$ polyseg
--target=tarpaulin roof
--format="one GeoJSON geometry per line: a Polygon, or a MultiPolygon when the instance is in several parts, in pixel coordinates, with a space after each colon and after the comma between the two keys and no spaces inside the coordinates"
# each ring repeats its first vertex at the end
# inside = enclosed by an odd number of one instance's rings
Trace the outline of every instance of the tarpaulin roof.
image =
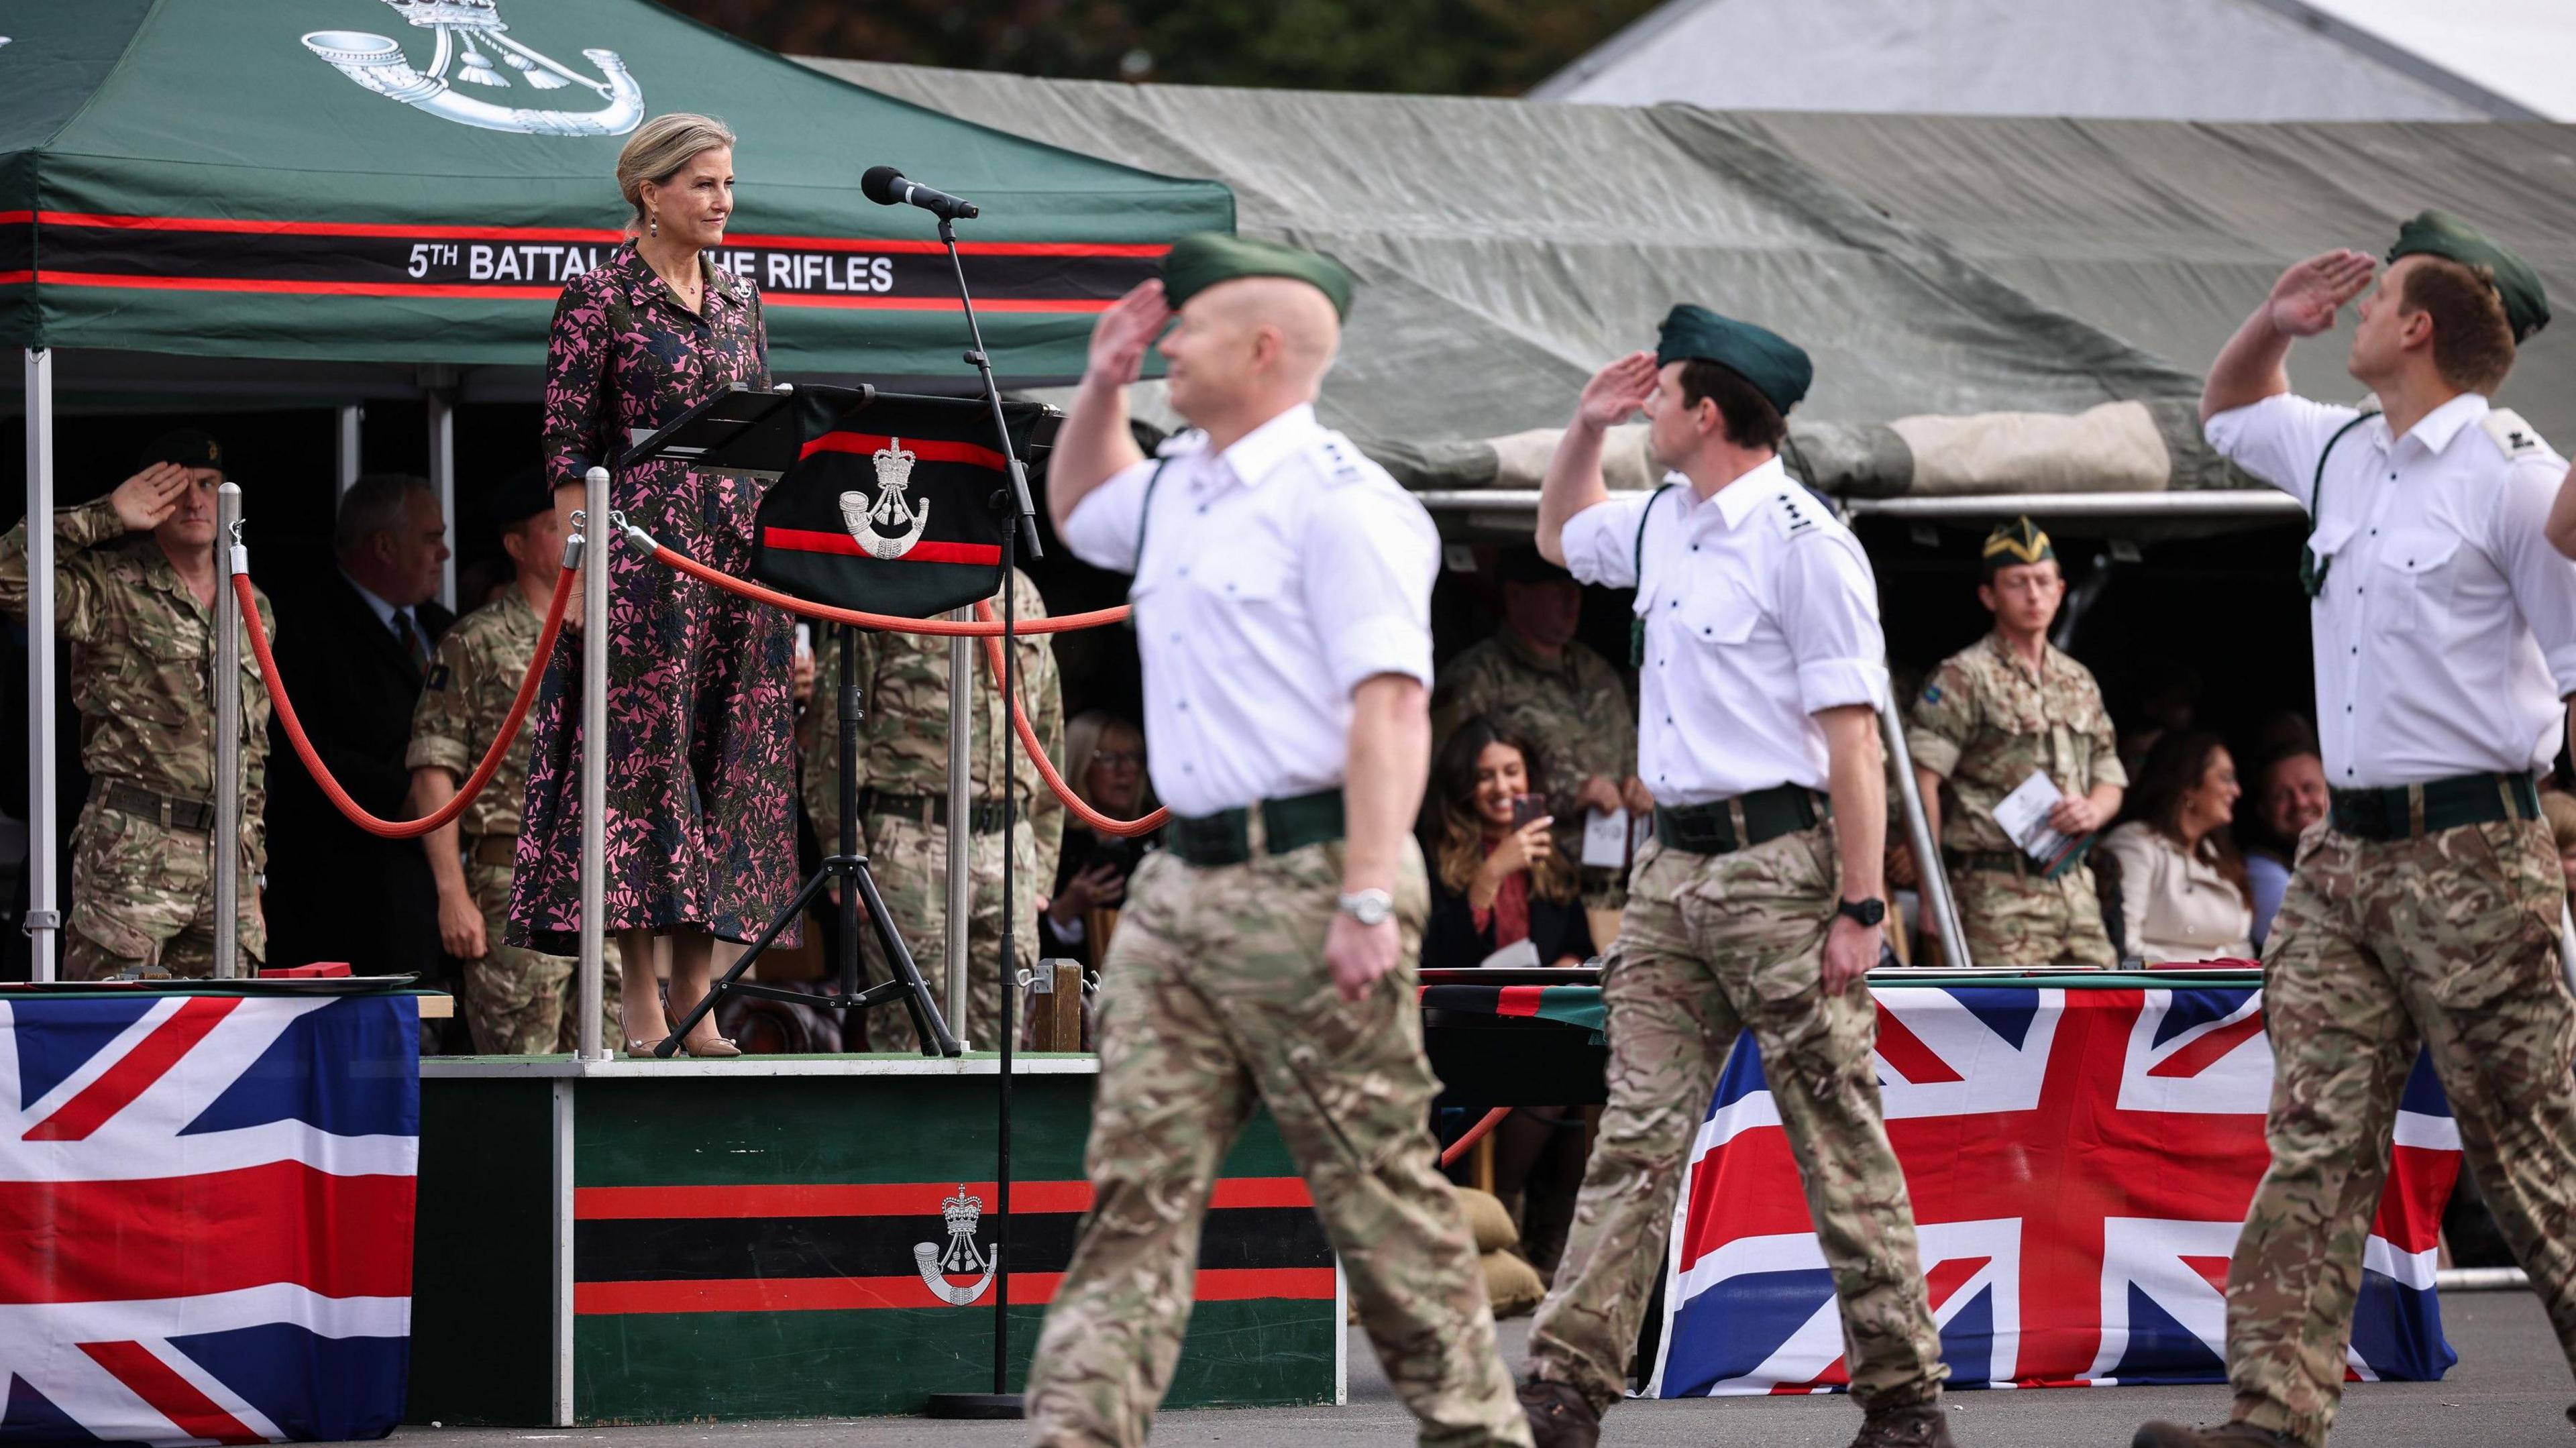
{"type": "MultiPolygon", "coordinates": [[[[2140,402],[2168,451],[2172,487],[2243,485],[2201,445],[2193,407],[2208,360],[2291,260],[2342,244],[2383,251],[2399,220],[2430,204],[2471,216],[2533,261],[2568,312],[2576,299],[2576,132],[2545,124],[2206,124],[1757,113],[1060,81],[846,61],[805,61],[866,86],[1140,167],[1221,178],[1236,189],[1243,232],[1323,247],[1357,268],[1362,285],[1323,411],[1420,484],[1473,486],[1497,477],[1491,439],[1561,423],[1588,372],[1620,351],[1647,344],[1669,302],[1687,297],[1777,328],[1816,354],[1817,386],[1796,416],[1817,476],[1866,492],[1913,491],[1923,484],[1920,438],[1892,442],[1884,423],[1975,412],[2078,414],[2108,401],[2140,402]]],[[[2576,441],[2576,323],[2534,337],[2502,398],[2563,445],[2576,441]]],[[[2315,396],[2353,399],[2341,332],[2296,349],[2292,377],[2315,396]]]]}
{"type": "Polygon", "coordinates": [[[1325,386],[1326,417],[1367,442],[1482,439],[1562,420],[1586,376],[1613,355],[1653,343],[1656,323],[1675,300],[1693,299],[1777,329],[1815,354],[1818,382],[1800,417],[1876,422],[1910,414],[2019,409],[2073,412],[2107,401],[2193,396],[2197,379],[2096,326],[2034,302],[1968,262],[1936,234],[1883,216],[1731,118],[1677,108],[1576,107],[1511,101],[1058,81],[856,62],[805,62],[888,94],[1154,171],[1221,178],[1235,189],[1242,231],[1323,248],[1361,277],[1341,359],[1325,386]]]}
{"type": "MultiPolygon", "coordinates": [[[[2204,368],[2289,262],[2341,245],[2384,254],[2401,220],[2430,205],[2459,213],[2526,258],[2542,275],[2560,320],[2527,341],[2498,401],[2519,411],[2563,452],[2576,444],[2576,238],[2576,128],[2542,123],[2326,123],[2232,124],[1768,113],[1729,118],[1895,219],[1939,235],[1971,264],[2048,307],[2096,325],[2195,372],[2204,368]]],[[[2336,332],[2293,349],[2292,383],[2313,397],[2352,400],[2362,390],[2344,372],[2350,318],[2336,332]]]]}
{"type": "Polygon", "coordinates": [[[1026,378],[1078,374],[1092,311],[1146,274],[1174,235],[1232,225],[1232,200],[1221,183],[1161,177],[858,90],[640,0],[0,0],[0,327],[8,344],[211,356],[475,365],[536,363],[562,282],[614,248],[626,214],[612,175],[619,147],[644,116],[685,109],[715,113],[737,130],[738,212],[721,260],[758,280],[768,301],[773,364],[783,371],[909,375],[955,374],[963,347],[951,276],[928,213],[867,203],[856,184],[868,164],[891,163],[982,203],[983,218],[959,225],[987,337],[1001,371],[1026,378]]]}

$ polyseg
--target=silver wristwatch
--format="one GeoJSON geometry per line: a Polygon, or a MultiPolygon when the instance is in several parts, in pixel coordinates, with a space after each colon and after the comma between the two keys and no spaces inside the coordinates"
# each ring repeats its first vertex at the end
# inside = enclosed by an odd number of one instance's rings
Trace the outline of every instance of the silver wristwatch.
{"type": "Polygon", "coordinates": [[[1392,918],[1393,900],[1389,891],[1382,889],[1370,888],[1338,895],[1336,900],[1337,910],[1350,916],[1363,926],[1374,927],[1392,918]]]}

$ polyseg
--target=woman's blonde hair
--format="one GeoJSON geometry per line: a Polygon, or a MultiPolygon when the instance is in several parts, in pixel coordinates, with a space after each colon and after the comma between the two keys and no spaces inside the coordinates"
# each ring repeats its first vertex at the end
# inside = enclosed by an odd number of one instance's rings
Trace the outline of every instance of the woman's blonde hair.
{"type": "Polygon", "coordinates": [[[735,146],[737,137],[721,121],[697,113],[669,113],[647,120],[634,132],[620,152],[615,172],[621,193],[631,206],[633,224],[640,229],[647,218],[640,188],[644,183],[665,184],[694,157],[709,149],[735,146]]]}
{"type": "MultiPolygon", "coordinates": [[[[1131,721],[1114,711],[1094,709],[1079,714],[1065,725],[1064,746],[1066,766],[1062,776],[1084,804],[1095,809],[1101,808],[1099,801],[1092,797],[1088,776],[1095,758],[1112,732],[1123,732],[1133,736],[1142,744],[1143,732],[1131,721]]],[[[1148,783],[1143,796],[1145,813],[1151,811],[1151,789],[1148,783]]]]}

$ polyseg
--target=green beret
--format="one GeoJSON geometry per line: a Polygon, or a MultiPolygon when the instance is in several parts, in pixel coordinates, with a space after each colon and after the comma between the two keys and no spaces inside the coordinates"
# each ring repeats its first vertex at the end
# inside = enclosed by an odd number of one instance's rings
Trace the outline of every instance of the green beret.
{"type": "Polygon", "coordinates": [[[1275,243],[1209,232],[1186,235],[1172,245],[1164,260],[1162,275],[1166,303],[1176,310],[1197,294],[1222,282],[1256,276],[1283,277],[1312,284],[1332,302],[1338,317],[1346,317],[1352,294],[1352,277],[1340,263],[1319,254],[1275,243]]]}
{"type": "Polygon", "coordinates": [[[2393,263],[2406,256],[2420,254],[2445,258],[2468,266],[2489,268],[2517,344],[2548,325],[2550,313],[2542,282],[2536,272],[2518,256],[2495,243],[2459,217],[2430,208],[2403,224],[2386,260],[2393,263]]]}
{"type": "Polygon", "coordinates": [[[212,436],[197,427],[183,427],[164,434],[154,440],[143,451],[138,466],[147,467],[168,462],[192,469],[222,469],[224,465],[220,446],[212,436]]]}
{"type": "Polygon", "coordinates": [[[1708,360],[1734,371],[1761,392],[1784,415],[1805,396],[1813,380],[1813,366],[1805,351],[1765,328],[1722,316],[1697,304],[1677,304],[1662,322],[1657,357],[1659,365],[1687,359],[1708,360]]]}
{"type": "Polygon", "coordinates": [[[2057,558],[2050,537],[2025,515],[1999,526],[1988,535],[1982,548],[1980,578],[1988,581],[2004,567],[2028,565],[2057,558]]]}
{"type": "Polygon", "coordinates": [[[529,518],[552,512],[555,506],[554,491],[542,466],[531,466],[503,480],[493,494],[492,520],[502,531],[514,528],[529,518]]]}

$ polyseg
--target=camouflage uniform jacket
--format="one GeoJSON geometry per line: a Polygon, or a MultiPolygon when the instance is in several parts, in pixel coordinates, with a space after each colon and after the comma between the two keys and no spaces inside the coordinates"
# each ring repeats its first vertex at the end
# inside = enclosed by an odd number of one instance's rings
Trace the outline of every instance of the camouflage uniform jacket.
{"type": "MultiPolygon", "coordinates": [[[[212,801],[214,794],[212,679],[214,618],[147,535],[128,539],[111,501],[104,498],[55,513],[57,627],[72,644],[72,698],[82,717],[82,763],[98,782],[121,781],[177,800],[212,801]]],[[[245,631],[242,647],[242,831],[253,869],[264,866],[265,765],[269,749],[269,700],[245,631]]],[[[0,538],[0,609],[23,620],[29,601],[26,524],[22,522],[0,538]]],[[[274,613],[265,594],[256,595],[262,622],[274,639],[274,613]]]]}
{"type": "Polygon", "coordinates": [[[1559,835],[1579,838],[1583,812],[1574,797],[1584,778],[1600,774],[1619,785],[1634,774],[1637,732],[1625,685],[1612,665],[1581,643],[1569,643],[1555,662],[1543,660],[1507,626],[1462,652],[1439,674],[1432,701],[1435,738],[1444,739],[1465,721],[1480,714],[1491,715],[1530,737],[1543,753],[1544,776],[1532,782],[1560,823],[1559,835]]]}
{"type": "MultiPolygon", "coordinates": [[[[864,690],[857,788],[886,795],[943,797],[948,793],[949,641],[945,637],[891,632],[861,635],[856,653],[864,690]]],[[[973,640],[975,680],[970,792],[976,801],[999,800],[998,770],[1006,757],[1017,770],[1020,815],[1033,828],[1040,866],[1050,877],[1064,825],[1064,810],[1017,744],[998,688],[993,685],[982,640],[973,640]]],[[[809,817],[826,854],[836,850],[839,830],[838,749],[839,642],[829,628],[816,639],[817,674],[810,710],[816,720],[811,743],[804,752],[800,790],[809,817]]],[[[1054,651],[1047,635],[1021,639],[1018,678],[1029,721],[1051,759],[1061,755],[1064,719],[1054,651]]],[[[1023,572],[1018,578],[1018,608],[1023,619],[1046,616],[1037,588],[1023,572]]]]}
{"type": "Polygon", "coordinates": [[[2037,771],[2045,771],[2064,794],[2078,797],[2103,784],[2125,788],[2130,781],[2117,757],[2115,732],[2093,675],[2070,656],[2043,642],[2043,667],[2036,676],[2012,654],[1998,632],[1945,661],[1927,683],[1913,711],[1906,738],[1914,763],[1946,780],[1942,845],[1966,853],[2010,851],[2015,848],[1992,816],[1995,805],[2037,771]]]}
{"type": "MultiPolygon", "coordinates": [[[[479,763],[505,719],[533,659],[543,619],[515,585],[499,599],[462,618],[442,635],[415,711],[405,765],[412,769],[435,766],[449,770],[460,786],[479,763]]],[[[515,836],[520,832],[532,733],[524,724],[487,785],[459,818],[459,829],[466,837],[515,836]]]]}

